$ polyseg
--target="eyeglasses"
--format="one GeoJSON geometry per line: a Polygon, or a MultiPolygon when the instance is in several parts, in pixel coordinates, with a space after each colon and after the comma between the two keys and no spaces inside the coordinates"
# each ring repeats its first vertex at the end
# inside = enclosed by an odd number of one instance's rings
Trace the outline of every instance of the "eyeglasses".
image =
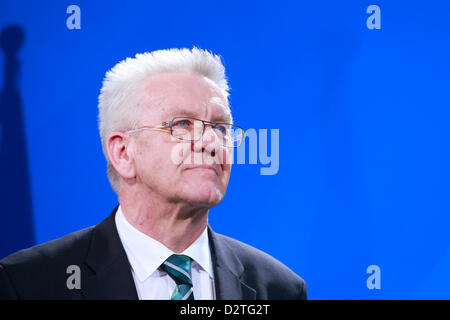
{"type": "Polygon", "coordinates": [[[127,131],[129,133],[130,133],[142,130],[158,130],[165,131],[164,128],[170,128],[170,132],[172,136],[178,139],[188,141],[198,141],[203,135],[206,125],[211,126],[222,145],[231,148],[236,148],[240,146],[245,136],[243,128],[240,127],[233,124],[217,122],[213,122],[189,117],[174,117],[170,122],[163,122],[160,126],[152,127],[148,126],[144,126],[127,131]]]}

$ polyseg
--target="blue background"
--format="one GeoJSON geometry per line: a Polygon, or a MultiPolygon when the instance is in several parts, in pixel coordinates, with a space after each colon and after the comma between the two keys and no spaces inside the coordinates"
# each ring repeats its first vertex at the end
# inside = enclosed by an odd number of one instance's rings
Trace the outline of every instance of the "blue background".
{"type": "MultiPolygon", "coordinates": [[[[0,87],[4,95],[1,107],[0,132],[2,202],[0,206],[0,256],[96,224],[107,216],[118,202],[109,185],[97,127],[97,98],[104,73],[119,61],[136,53],[174,47],[198,46],[222,55],[231,87],[231,105],[236,123],[247,129],[280,129],[280,168],[277,175],[260,176],[261,164],[235,165],[225,200],[210,211],[210,223],[215,231],[231,236],[267,252],[287,265],[306,280],[310,299],[450,299],[449,193],[450,131],[448,123],[450,96],[450,1],[183,1],[0,1],[0,32],[12,24],[22,27],[25,39],[18,53],[21,71],[17,75],[17,90],[8,90],[2,77],[0,87]],[[81,30],[68,30],[66,9],[71,3],[81,7],[81,30]],[[366,268],[373,263],[381,268],[381,290],[368,290],[366,268]],[[368,30],[366,8],[372,4],[381,7],[381,30],[368,30]]],[[[6,56],[1,52],[0,74],[7,73],[6,56]]]]}

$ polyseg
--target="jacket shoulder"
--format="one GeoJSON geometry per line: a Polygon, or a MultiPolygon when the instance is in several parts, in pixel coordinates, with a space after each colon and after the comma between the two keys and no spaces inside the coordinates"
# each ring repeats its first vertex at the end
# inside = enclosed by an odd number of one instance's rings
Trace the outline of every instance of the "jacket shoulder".
{"type": "Polygon", "coordinates": [[[76,254],[77,250],[86,245],[87,245],[92,231],[94,227],[90,227],[66,235],[60,238],[56,239],[25,249],[16,252],[0,260],[0,264],[5,268],[8,268],[21,265],[33,264],[38,262],[41,260],[46,260],[50,259],[55,260],[76,254]]]}
{"type": "Polygon", "coordinates": [[[244,268],[243,278],[249,283],[255,282],[255,286],[263,286],[259,292],[266,292],[266,296],[259,297],[265,299],[306,299],[307,295],[307,290],[305,281],[284,264],[270,255],[254,247],[227,236],[216,233],[216,237],[230,248],[233,253],[240,261],[244,268]]]}
{"type": "Polygon", "coordinates": [[[16,252],[0,260],[0,298],[11,299],[32,299],[36,297],[44,299],[57,296],[56,292],[62,292],[66,291],[67,268],[71,265],[82,265],[88,249],[93,228],[93,226],[85,229],[74,232],[60,238],[16,252]]]}

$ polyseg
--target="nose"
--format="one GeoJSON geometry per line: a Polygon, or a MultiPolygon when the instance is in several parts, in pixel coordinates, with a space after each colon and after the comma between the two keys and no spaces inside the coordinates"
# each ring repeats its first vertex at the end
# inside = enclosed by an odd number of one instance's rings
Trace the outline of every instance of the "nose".
{"type": "Polygon", "coordinates": [[[198,140],[193,142],[192,146],[193,150],[191,150],[197,152],[201,153],[205,152],[209,153],[213,157],[215,156],[221,146],[221,144],[217,135],[210,125],[206,124],[202,137],[198,140]]]}

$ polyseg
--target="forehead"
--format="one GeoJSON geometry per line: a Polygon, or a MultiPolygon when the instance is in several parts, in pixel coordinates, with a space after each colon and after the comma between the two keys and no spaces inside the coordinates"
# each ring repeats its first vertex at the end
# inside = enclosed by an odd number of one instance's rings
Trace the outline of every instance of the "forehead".
{"type": "Polygon", "coordinates": [[[211,81],[197,74],[183,73],[168,73],[154,76],[149,79],[145,88],[144,101],[146,108],[152,115],[152,117],[159,118],[159,120],[166,121],[175,116],[189,116],[214,121],[231,121],[231,116],[227,100],[222,91],[211,81]]]}

